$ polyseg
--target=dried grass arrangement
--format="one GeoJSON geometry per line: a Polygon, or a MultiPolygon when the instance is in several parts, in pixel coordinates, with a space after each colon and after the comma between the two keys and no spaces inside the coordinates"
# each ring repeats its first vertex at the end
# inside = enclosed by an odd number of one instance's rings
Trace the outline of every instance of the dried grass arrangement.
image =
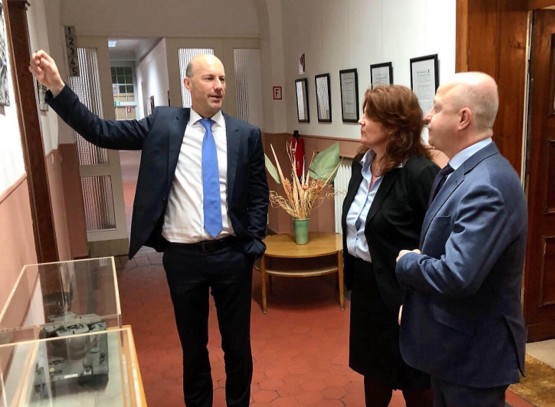
{"type": "Polygon", "coordinates": [[[334,191],[322,193],[325,187],[332,184],[338,169],[340,161],[339,150],[339,143],[336,143],[317,154],[313,154],[307,171],[303,165],[302,176],[296,176],[296,161],[294,156],[291,152],[291,146],[289,141],[286,146],[290,162],[290,175],[285,177],[272,145],[271,147],[276,166],[265,156],[266,167],[269,173],[275,181],[283,186],[284,194],[282,195],[275,191],[270,191],[270,202],[273,207],[281,207],[291,216],[295,219],[309,219],[311,211],[321,205],[324,200],[336,196],[334,191]]]}

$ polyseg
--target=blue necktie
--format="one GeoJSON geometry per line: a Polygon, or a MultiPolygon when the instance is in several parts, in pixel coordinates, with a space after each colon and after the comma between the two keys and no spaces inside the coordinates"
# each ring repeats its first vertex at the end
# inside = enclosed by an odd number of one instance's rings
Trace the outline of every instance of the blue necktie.
{"type": "Polygon", "coordinates": [[[216,237],[221,232],[222,228],[221,201],[219,185],[219,175],[216,146],[213,134],[211,128],[212,120],[204,118],[198,122],[206,129],[202,145],[202,169],[203,193],[204,228],[212,237],[216,237]]]}

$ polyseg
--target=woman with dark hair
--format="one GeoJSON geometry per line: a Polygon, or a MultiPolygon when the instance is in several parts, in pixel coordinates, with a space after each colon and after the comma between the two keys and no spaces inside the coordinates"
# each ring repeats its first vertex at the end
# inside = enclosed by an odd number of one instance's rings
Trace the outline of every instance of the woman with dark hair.
{"type": "Polygon", "coordinates": [[[410,367],[404,361],[400,355],[398,317],[404,294],[395,277],[396,256],[402,248],[418,248],[422,222],[426,211],[432,183],[439,169],[430,159],[429,149],[421,142],[421,133],[424,125],[423,114],[416,96],[411,90],[403,86],[393,85],[366,90],[363,106],[363,115],[359,123],[361,127],[361,147],[352,164],[352,175],[343,205],[342,221],[346,287],[351,290],[349,364],[351,368],[364,376],[366,406],[387,407],[394,389],[401,389],[408,407],[433,406],[429,376],[410,367]]]}

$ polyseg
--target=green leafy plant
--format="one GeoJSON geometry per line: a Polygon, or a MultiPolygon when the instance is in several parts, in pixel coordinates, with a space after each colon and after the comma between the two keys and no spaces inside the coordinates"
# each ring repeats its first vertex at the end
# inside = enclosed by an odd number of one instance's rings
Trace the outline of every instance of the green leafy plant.
{"type": "Polygon", "coordinates": [[[339,143],[334,144],[317,154],[313,155],[307,170],[304,167],[300,178],[296,173],[296,162],[289,143],[286,145],[291,164],[290,175],[285,177],[272,145],[270,145],[276,165],[265,155],[265,162],[268,172],[277,183],[283,185],[284,195],[281,195],[275,191],[270,191],[270,202],[273,207],[281,207],[295,219],[308,219],[312,210],[321,205],[325,199],[333,197],[335,192],[322,193],[326,186],[331,185],[337,173],[340,161],[339,150],[339,143]]]}

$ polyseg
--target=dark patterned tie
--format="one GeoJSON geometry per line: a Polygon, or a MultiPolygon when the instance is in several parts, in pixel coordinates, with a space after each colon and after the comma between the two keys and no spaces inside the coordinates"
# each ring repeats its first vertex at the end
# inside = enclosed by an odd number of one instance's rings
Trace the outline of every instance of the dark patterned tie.
{"type": "Polygon", "coordinates": [[[455,170],[448,164],[443,168],[442,168],[436,176],[432,185],[428,206],[430,206],[433,200],[437,195],[440,190],[443,186],[449,174],[450,174],[455,170]]]}
{"type": "Polygon", "coordinates": [[[213,134],[211,128],[212,124],[212,120],[203,118],[199,122],[206,130],[202,145],[202,166],[203,196],[204,228],[212,237],[216,237],[222,229],[221,201],[219,185],[219,175],[216,146],[213,134]]]}

